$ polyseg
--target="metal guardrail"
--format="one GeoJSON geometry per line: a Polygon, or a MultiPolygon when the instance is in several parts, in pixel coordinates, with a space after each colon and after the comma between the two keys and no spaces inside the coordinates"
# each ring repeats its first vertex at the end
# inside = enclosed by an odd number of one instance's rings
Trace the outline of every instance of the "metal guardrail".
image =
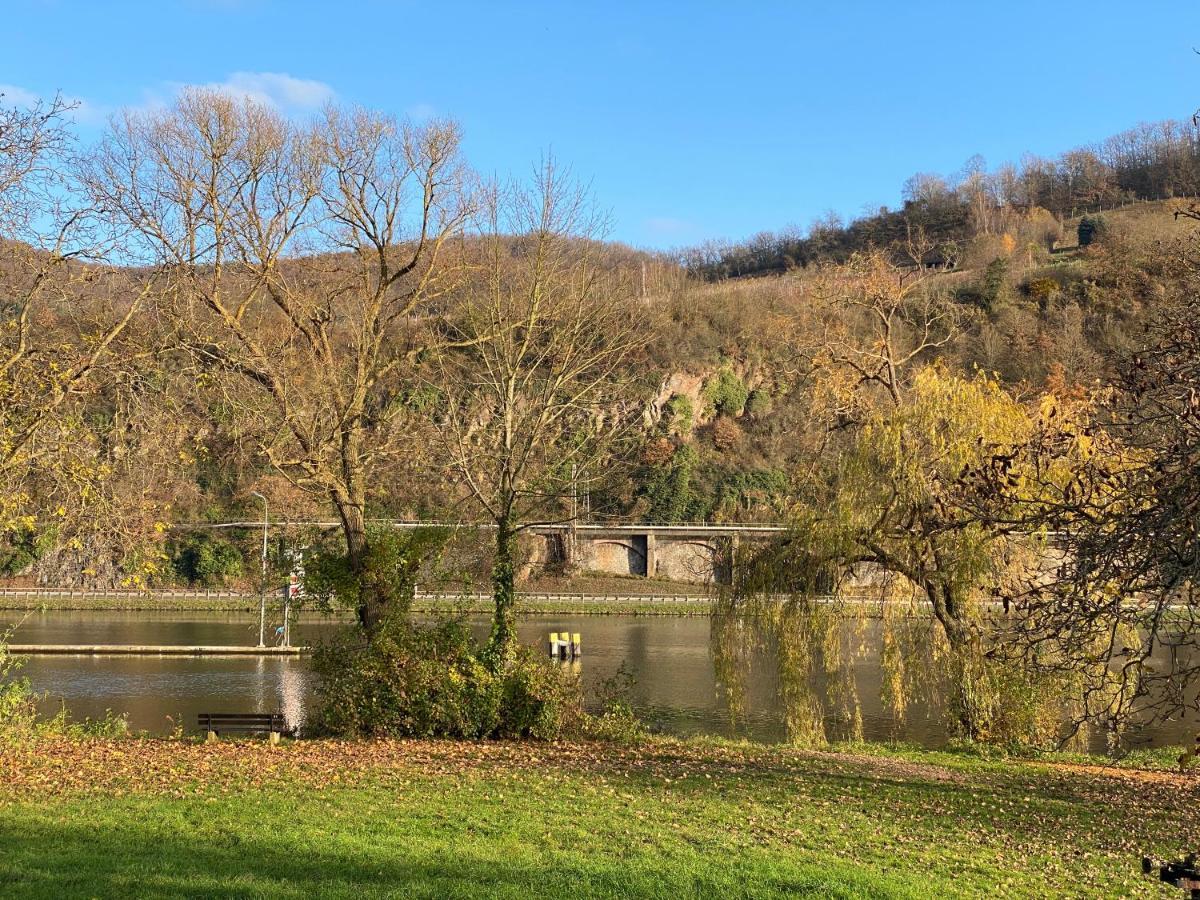
{"type": "MultiPolygon", "coordinates": [[[[787,532],[791,526],[781,523],[718,524],[689,522],[644,524],[613,522],[593,522],[574,522],[541,523],[527,526],[526,530],[536,534],[552,534],[572,531],[580,533],[610,533],[655,534],[675,532],[703,535],[772,534],[787,532]]],[[[487,531],[495,529],[495,525],[487,523],[442,523],[422,521],[371,520],[373,524],[385,525],[402,530],[425,528],[443,528],[451,530],[487,531]]],[[[240,520],[223,522],[184,522],[170,524],[170,528],[183,530],[226,529],[230,528],[263,529],[263,521],[240,520]]],[[[340,522],[319,520],[301,521],[271,520],[268,527],[311,527],[332,529],[342,527],[340,522]]]]}
{"type": "MultiPolygon", "coordinates": [[[[0,599],[39,597],[49,599],[102,599],[213,600],[226,599],[258,602],[259,593],[228,590],[142,590],[120,589],[107,590],[71,588],[39,588],[0,588],[0,599]]],[[[520,600],[540,602],[579,602],[622,603],[640,602],[657,603],[709,603],[712,598],[706,595],[684,594],[662,595],[566,593],[560,592],[517,592],[520,600]]],[[[458,592],[416,592],[416,601],[449,601],[492,602],[492,594],[485,592],[462,593],[458,592]]]]}
{"type": "Polygon", "coordinates": [[[86,597],[105,598],[208,599],[258,599],[258,594],[235,590],[162,590],[108,589],[52,588],[37,587],[33,588],[0,588],[0,598],[9,597],[84,598],[86,597]]]}
{"type": "MultiPolygon", "coordinates": [[[[561,602],[594,602],[625,603],[638,602],[661,603],[710,603],[712,598],[706,595],[683,594],[671,595],[567,593],[557,592],[517,592],[517,598],[522,601],[561,602]]],[[[433,592],[418,592],[415,596],[415,600],[465,600],[473,602],[491,602],[493,598],[490,593],[478,592],[468,594],[433,592]]]]}

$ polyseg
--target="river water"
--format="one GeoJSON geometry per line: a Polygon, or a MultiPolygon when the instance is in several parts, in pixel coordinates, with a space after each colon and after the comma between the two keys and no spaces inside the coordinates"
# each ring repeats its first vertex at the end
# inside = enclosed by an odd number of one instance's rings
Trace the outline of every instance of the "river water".
{"type": "MultiPolygon", "coordinates": [[[[168,733],[177,723],[192,732],[199,712],[283,712],[291,724],[302,725],[314,690],[304,657],[218,657],[41,655],[26,657],[21,672],[43,696],[43,709],[53,713],[65,705],[75,719],[98,718],[108,711],[125,715],[132,729],[168,733]]],[[[520,640],[543,647],[550,631],[581,633],[583,655],[579,668],[586,695],[595,696],[597,688],[623,666],[635,679],[628,699],[652,730],[682,735],[700,733],[744,736],[772,742],[786,737],[778,686],[770,664],[755,665],[749,678],[747,714],[736,729],[731,724],[727,705],[715,674],[710,646],[710,625],[707,617],[538,615],[519,619],[520,640]]],[[[22,621],[11,641],[22,644],[107,644],[252,645],[257,642],[258,618],[242,613],[114,611],[88,612],[52,611],[32,614],[0,613],[2,625],[22,621]]],[[[934,748],[948,740],[939,709],[910,709],[903,725],[898,725],[880,701],[881,670],[878,656],[871,651],[879,624],[870,622],[859,636],[867,650],[853,662],[853,676],[861,706],[863,738],[879,741],[902,739],[934,748]]],[[[293,642],[309,644],[331,636],[345,621],[305,615],[293,627],[293,642]]],[[[1180,744],[1193,738],[1195,723],[1175,723],[1138,736],[1137,743],[1151,745],[1180,744]]],[[[488,619],[482,615],[472,621],[481,637],[487,633],[488,619]]],[[[843,737],[838,722],[827,723],[831,737],[843,737]]]]}

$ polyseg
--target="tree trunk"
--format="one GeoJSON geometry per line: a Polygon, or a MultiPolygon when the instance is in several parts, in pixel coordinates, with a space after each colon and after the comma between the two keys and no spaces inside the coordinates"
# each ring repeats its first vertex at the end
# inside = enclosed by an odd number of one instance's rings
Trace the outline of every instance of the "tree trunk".
{"type": "Polygon", "coordinates": [[[495,554],[492,576],[495,608],[492,632],[485,653],[486,660],[493,672],[502,672],[509,666],[515,654],[516,634],[513,607],[515,603],[515,581],[514,560],[516,545],[516,532],[507,516],[497,523],[495,554]]]}
{"type": "Polygon", "coordinates": [[[918,572],[910,576],[924,593],[931,606],[932,613],[942,627],[948,642],[953,650],[957,650],[971,641],[972,633],[970,626],[963,616],[966,607],[961,598],[957,596],[953,586],[934,575],[923,572],[918,572]]]}
{"type": "Polygon", "coordinates": [[[959,726],[969,739],[978,740],[989,714],[988,709],[993,700],[980,667],[983,661],[979,653],[978,635],[965,615],[966,607],[965,599],[958,596],[949,584],[928,583],[924,586],[936,617],[943,628],[952,656],[952,664],[956,670],[952,680],[951,706],[957,717],[959,726]]]}
{"type": "Polygon", "coordinates": [[[347,549],[348,564],[358,593],[357,619],[369,636],[376,630],[390,609],[397,593],[395,573],[383,569],[375,556],[365,520],[366,494],[364,469],[360,450],[361,435],[356,427],[349,427],[342,433],[340,453],[341,484],[331,489],[331,498],[341,518],[347,549]]]}
{"type": "Polygon", "coordinates": [[[334,493],[333,500],[341,519],[347,548],[347,555],[350,571],[358,590],[358,604],[356,612],[359,623],[368,633],[372,632],[383,618],[386,605],[386,592],[381,590],[380,573],[374,572],[370,559],[370,543],[366,528],[362,505],[339,493],[334,493]]]}

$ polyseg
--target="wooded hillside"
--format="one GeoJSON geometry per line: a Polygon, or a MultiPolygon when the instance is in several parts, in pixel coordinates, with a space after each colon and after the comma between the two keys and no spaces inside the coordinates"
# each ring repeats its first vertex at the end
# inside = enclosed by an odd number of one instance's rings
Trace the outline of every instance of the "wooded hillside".
{"type": "Polygon", "coordinates": [[[3,277],[12,342],[7,393],[14,486],[0,570],[55,581],[220,582],[246,569],[238,541],[169,529],[170,524],[255,518],[264,495],[274,521],[341,520],[353,543],[371,519],[478,521],[509,491],[532,519],[667,522],[786,520],[796,478],[829,447],[828,396],[813,362],[823,341],[870,339],[872,323],[836,300],[857,277],[854,261],[877,255],[911,295],[936,309],[936,338],[919,350],[919,361],[960,373],[989,372],[1017,398],[1092,390],[1141,339],[1148,313],[1185,297],[1190,273],[1188,200],[1145,201],[1147,197],[1200,193],[1200,143],[1195,126],[1167,122],[1130,131],[1099,146],[988,173],[977,160],[952,180],[920,174],[905,184],[905,207],[850,223],[820,222],[804,237],[772,236],[665,257],[606,242],[588,199],[544,172],[540,201],[510,185],[478,189],[459,153],[455,125],[402,126],[366,113],[335,113],[313,133],[255,107],[196,92],[171,112],[127,116],[80,162],[66,158],[59,106],[11,112],[5,128],[32,148],[8,175],[3,277]],[[571,412],[515,458],[511,433],[484,439],[500,416],[534,429],[571,412]],[[544,380],[544,365],[559,357],[593,360],[596,381],[582,370],[544,380]],[[525,336],[502,355],[480,350],[516,333],[525,336]],[[514,291],[555,298],[514,308],[514,291]],[[70,384],[37,382],[60,368],[73,375],[70,384]],[[548,393],[507,400],[504,391],[532,387],[548,393]],[[475,316],[490,295],[490,319],[475,316]]]}

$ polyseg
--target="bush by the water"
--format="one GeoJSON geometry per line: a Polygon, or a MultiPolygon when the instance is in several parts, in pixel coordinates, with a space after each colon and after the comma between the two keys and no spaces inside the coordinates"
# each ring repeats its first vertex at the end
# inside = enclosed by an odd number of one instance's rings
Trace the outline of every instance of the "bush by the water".
{"type": "Polygon", "coordinates": [[[495,674],[480,659],[478,645],[467,623],[456,617],[423,626],[396,615],[381,625],[368,643],[359,629],[353,629],[315,651],[313,665],[319,680],[319,703],[315,718],[316,731],[347,736],[438,737],[477,739],[498,737],[551,740],[582,728],[585,717],[578,677],[525,647],[520,650],[510,669],[495,674]]]}
{"type": "Polygon", "coordinates": [[[120,737],[129,733],[126,716],[108,711],[102,719],[73,721],[64,706],[54,716],[44,717],[39,714],[38,704],[42,697],[34,691],[28,679],[18,675],[22,663],[9,652],[8,645],[13,629],[0,633],[0,743],[16,741],[47,734],[75,737],[99,736],[104,737],[120,737]]]}
{"type": "Polygon", "coordinates": [[[646,737],[645,726],[635,713],[628,699],[636,681],[631,671],[623,663],[614,675],[602,681],[599,688],[600,711],[595,715],[589,715],[584,723],[584,735],[595,739],[620,743],[635,743],[646,737]]]}
{"type": "Polygon", "coordinates": [[[0,633],[0,738],[15,733],[21,733],[31,729],[37,720],[36,698],[27,679],[18,676],[19,662],[11,656],[7,647],[9,633],[0,633]]]}

